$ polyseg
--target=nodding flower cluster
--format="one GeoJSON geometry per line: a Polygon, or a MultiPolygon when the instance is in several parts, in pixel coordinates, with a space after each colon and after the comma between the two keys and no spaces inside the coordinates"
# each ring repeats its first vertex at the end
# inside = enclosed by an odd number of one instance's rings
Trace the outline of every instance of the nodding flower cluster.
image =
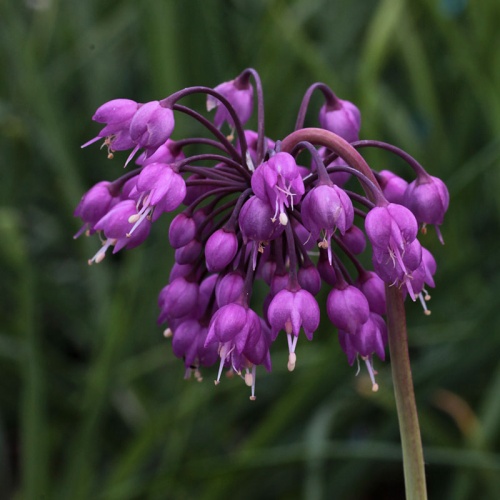
{"type": "Polygon", "coordinates": [[[297,361],[296,347],[301,328],[309,341],[320,324],[320,308],[315,298],[324,283],[329,289],[325,307],[329,320],[338,330],[339,343],[351,365],[360,358],[365,362],[376,391],[372,356],[384,359],[387,340],[385,286],[398,287],[413,300],[420,299],[426,313],[427,287],[434,287],[435,259],[417,240],[418,226],[435,225],[439,240],[443,241],[439,229],[450,199],[443,181],[428,174],[414,158],[394,146],[373,140],[359,140],[360,112],[354,104],[338,98],[326,84],[316,83],[307,90],[299,110],[294,132],[277,142],[265,137],[263,93],[258,73],[248,68],[233,80],[211,88],[198,86],[184,89],[161,100],[142,104],[126,99],[114,99],[98,108],[92,119],[105,125],[98,135],[82,147],[102,139],[111,159],[115,151],[132,150],[125,164],[134,161],[137,167],[114,181],[100,181],[83,196],[74,213],[85,222],[77,235],[99,233],[102,245],[88,264],[101,262],[110,247],[114,252],[140,246],[161,214],[183,208],[170,223],[169,240],[176,253],[168,284],[159,292],[160,323],[168,323],[164,335],[172,338],[173,353],[184,361],[186,377],[201,379],[200,368],[219,363],[216,385],[224,368],[241,376],[251,389],[251,399],[255,399],[256,365],[271,369],[270,347],[283,329],[289,347],[288,370],[293,370],[297,361]],[[417,175],[410,184],[390,171],[373,172],[357,150],[365,148],[381,148],[402,158],[417,175]],[[200,123],[210,136],[172,139],[175,114],[185,114],[200,123]],[[216,110],[213,122],[198,112],[179,103],[185,96],[200,93],[207,95],[207,111],[216,110]],[[317,89],[324,97],[316,129],[303,126],[311,96],[317,89]],[[251,300],[253,282],[260,278],[270,289],[258,312],[251,300]],[[371,246],[372,270],[365,268],[357,256],[365,251],[368,239],[371,246]],[[243,129],[253,111],[256,96],[257,131],[243,129]],[[229,128],[229,136],[220,131],[223,126],[229,128]]]}

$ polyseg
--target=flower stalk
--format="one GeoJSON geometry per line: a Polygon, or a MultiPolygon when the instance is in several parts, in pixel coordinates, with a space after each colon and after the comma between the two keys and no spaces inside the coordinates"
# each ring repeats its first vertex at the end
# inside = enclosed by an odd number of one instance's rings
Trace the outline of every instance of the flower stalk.
{"type": "Polygon", "coordinates": [[[396,287],[386,286],[387,310],[388,339],[391,362],[391,366],[394,389],[402,446],[406,496],[407,500],[423,500],[427,499],[423,451],[417,410],[409,356],[406,321],[406,317],[402,294],[396,287]]]}

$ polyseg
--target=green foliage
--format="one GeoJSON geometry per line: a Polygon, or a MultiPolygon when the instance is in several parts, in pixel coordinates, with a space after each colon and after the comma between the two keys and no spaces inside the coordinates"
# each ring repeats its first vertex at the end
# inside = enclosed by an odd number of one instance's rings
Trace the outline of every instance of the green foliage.
{"type": "MultiPolygon", "coordinates": [[[[265,89],[268,136],[279,138],[291,130],[302,94],[310,83],[322,79],[340,96],[357,102],[363,113],[363,137],[389,141],[409,151],[433,174],[443,178],[451,190],[451,206],[443,228],[446,246],[440,247],[431,229],[427,238],[438,261],[437,285],[431,304],[433,315],[425,318],[417,304],[407,304],[411,350],[431,499],[497,498],[500,487],[500,348],[498,238],[500,207],[500,61],[498,57],[500,5],[496,0],[471,1],[255,0],[130,1],[30,0],[0,3],[0,147],[3,167],[0,188],[0,383],[0,498],[39,499],[112,499],[329,498],[352,499],[401,498],[404,492],[396,416],[388,363],[380,366],[380,393],[371,394],[362,374],[357,379],[341,353],[333,329],[325,320],[313,343],[300,342],[297,370],[287,373],[285,343],[273,353],[274,372],[258,376],[257,402],[251,404],[243,384],[231,379],[213,388],[209,369],[202,384],[182,381],[183,369],[155,324],[157,293],[167,280],[171,255],[162,221],[144,246],[89,268],[85,262],[97,249],[96,239],[70,239],[79,227],[71,214],[83,192],[98,180],[120,176],[122,156],[110,163],[97,148],[79,149],[97,130],[89,117],[102,102],[118,96],[151,101],[185,86],[199,84],[214,86],[252,65],[261,73],[265,89]]],[[[367,155],[376,169],[390,165],[406,176],[405,166],[384,153],[367,155]]],[[[192,123],[183,119],[178,126],[188,133],[192,123]]]]}

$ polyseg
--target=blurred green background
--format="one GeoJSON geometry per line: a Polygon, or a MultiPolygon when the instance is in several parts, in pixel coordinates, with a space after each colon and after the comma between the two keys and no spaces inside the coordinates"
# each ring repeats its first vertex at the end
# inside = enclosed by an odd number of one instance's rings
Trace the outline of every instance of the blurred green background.
{"type": "MultiPolygon", "coordinates": [[[[216,389],[211,382],[215,374],[206,369],[204,383],[183,380],[183,363],[174,357],[156,322],[156,295],[166,282],[173,257],[166,236],[169,218],[159,221],[147,242],[133,252],[123,252],[89,268],[86,261],[99,247],[96,238],[72,240],[80,224],[71,215],[83,192],[100,180],[121,176],[122,155],[111,163],[97,147],[79,148],[100,129],[90,119],[98,105],[117,96],[143,101],[161,98],[182,87],[199,84],[214,86],[252,65],[260,72],[265,89],[267,134],[278,139],[291,131],[303,91],[316,80],[329,84],[339,96],[356,102],[363,114],[362,137],[390,141],[414,155],[429,171],[447,181],[452,202],[442,230],[447,245],[440,246],[432,230],[425,241],[439,263],[429,317],[424,316],[418,304],[407,304],[410,344],[431,499],[496,499],[500,493],[500,280],[499,261],[500,169],[500,3],[496,0],[290,0],[142,0],[5,0],[0,3],[0,135],[1,145],[0,222],[0,499],[266,499],[400,499],[404,494],[401,455],[389,363],[378,364],[381,390],[373,395],[364,377],[348,366],[332,327],[324,320],[312,343],[300,341],[297,370],[287,373],[285,340],[273,346],[273,373],[259,373],[256,402],[248,402],[248,390],[237,380],[225,380],[216,389]]],[[[403,163],[386,153],[367,156],[375,169],[390,168],[407,177],[410,173],[403,163]]],[[[192,133],[192,122],[179,119],[174,138],[192,133]]],[[[313,126],[321,100],[318,96],[309,119],[313,126]]],[[[195,98],[187,103],[204,108],[203,98],[195,98]]]]}

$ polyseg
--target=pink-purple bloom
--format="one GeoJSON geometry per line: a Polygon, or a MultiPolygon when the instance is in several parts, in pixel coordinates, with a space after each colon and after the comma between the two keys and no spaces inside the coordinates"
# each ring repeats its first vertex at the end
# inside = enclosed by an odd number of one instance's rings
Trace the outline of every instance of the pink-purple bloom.
{"type": "Polygon", "coordinates": [[[349,142],[353,142],[358,140],[361,123],[361,114],[358,108],[352,102],[345,100],[337,99],[334,104],[324,104],[320,110],[319,116],[319,120],[321,127],[333,132],[349,142]]]}
{"type": "MultiPolygon", "coordinates": [[[[387,287],[402,288],[402,296],[420,300],[427,315],[428,287],[435,287],[436,260],[424,246],[423,232],[418,235],[418,225],[435,224],[438,233],[450,201],[445,184],[401,153],[418,176],[409,182],[390,171],[376,172],[360,164],[354,147],[383,145],[372,141],[349,145],[360,137],[360,112],[354,104],[338,98],[322,84],[326,101],[319,111],[320,130],[302,127],[309,100],[303,100],[295,132],[277,141],[265,136],[262,94],[258,73],[250,68],[234,79],[212,88],[190,87],[159,100],[141,104],[129,99],[112,99],[98,108],[92,119],[104,126],[86,146],[103,138],[110,159],[118,151],[130,150],[125,172],[114,181],[98,182],[82,197],[73,214],[84,222],[76,236],[99,234],[100,246],[89,263],[100,263],[110,248],[115,252],[142,244],[164,213],[178,211],[168,224],[168,239],[175,255],[167,282],[158,295],[159,323],[166,324],[164,336],[172,339],[173,354],[183,360],[185,377],[202,380],[202,372],[217,364],[214,377],[219,384],[223,370],[239,375],[250,389],[253,400],[258,366],[271,371],[271,354],[276,343],[288,343],[288,370],[295,369],[297,344],[301,330],[309,341],[320,328],[320,307],[323,300],[329,321],[324,321],[323,329],[337,328],[339,341],[350,365],[362,359],[376,391],[374,357],[386,359],[387,329],[384,317],[390,310],[386,296],[387,287]],[[207,130],[206,136],[172,138],[178,110],[207,130]],[[216,110],[213,119],[177,103],[188,95],[206,93],[208,108],[216,110]],[[254,87],[258,111],[256,132],[243,129],[254,110],[254,87]],[[251,294],[260,280],[265,298],[261,302],[251,294]],[[228,138],[219,130],[225,122],[232,128],[228,138]],[[298,166],[298,157],[303,162],[311,167],[298,166]]],[[[384,144],[382,149],[401,151],[384,144]]]]}

